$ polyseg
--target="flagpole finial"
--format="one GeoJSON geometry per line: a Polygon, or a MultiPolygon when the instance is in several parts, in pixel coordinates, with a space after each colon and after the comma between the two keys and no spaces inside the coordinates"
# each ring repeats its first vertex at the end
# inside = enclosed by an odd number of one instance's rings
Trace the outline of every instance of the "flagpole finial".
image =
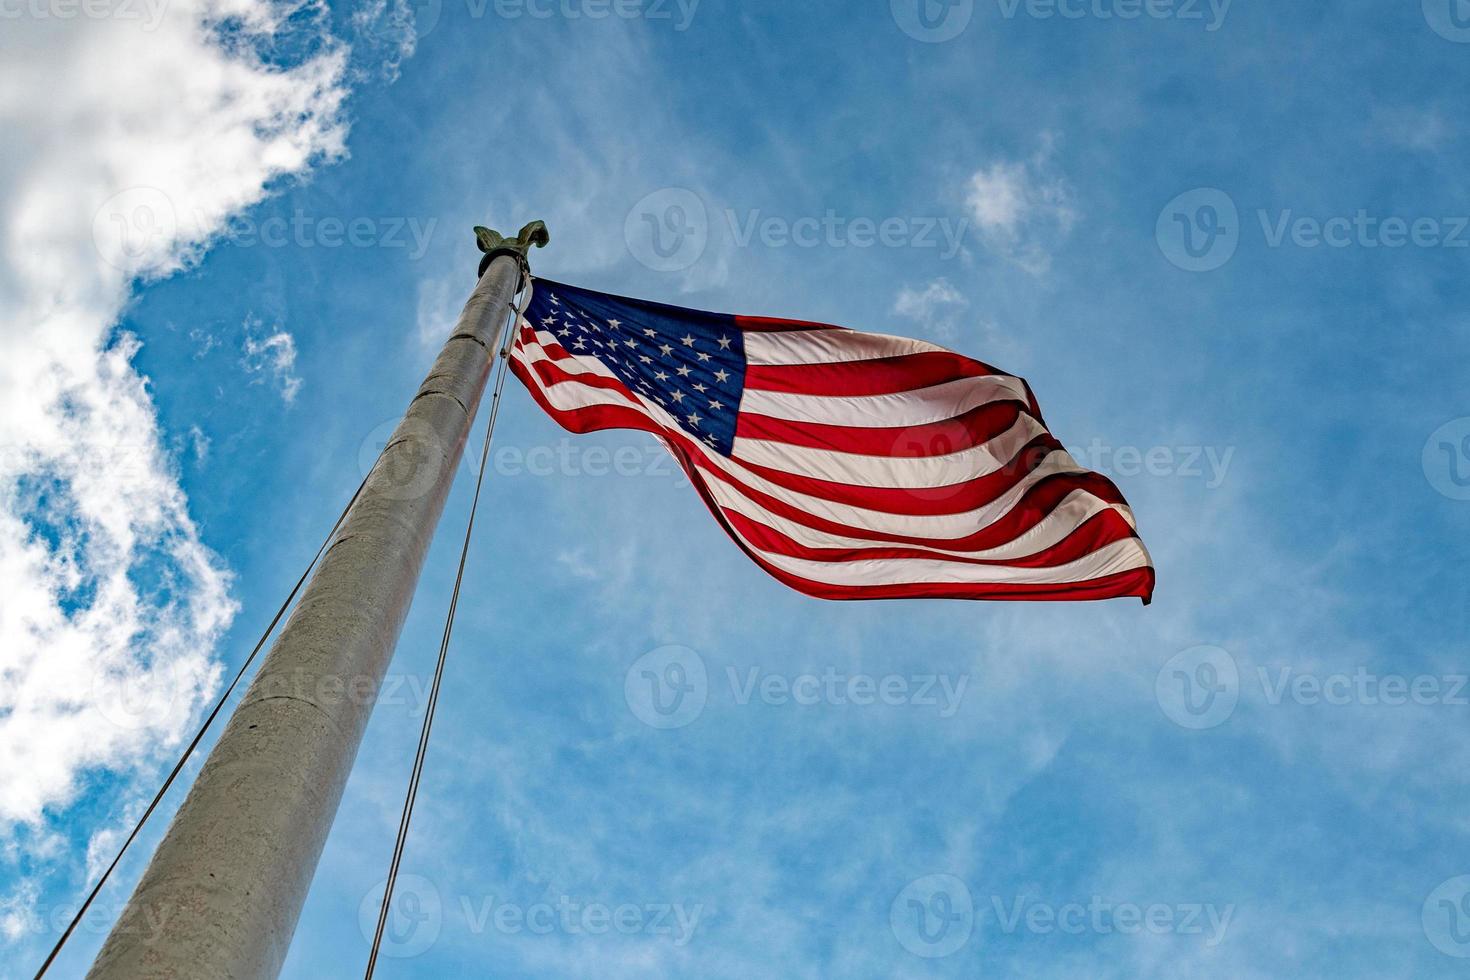
{"type": "Polygon", "coordinates": [[[523,265],[528,263],[529,250],[533,247],[545,247],[549,242],[549,233],[543,220],[535,220],[524,225],[516,237],[508,238],[493,230],[480,225],[474,228],[479,249],[485,253],[480,263],[478,274],[482,276],[492,260],[499,255],[505,254],[517,257],[523,265]]]}

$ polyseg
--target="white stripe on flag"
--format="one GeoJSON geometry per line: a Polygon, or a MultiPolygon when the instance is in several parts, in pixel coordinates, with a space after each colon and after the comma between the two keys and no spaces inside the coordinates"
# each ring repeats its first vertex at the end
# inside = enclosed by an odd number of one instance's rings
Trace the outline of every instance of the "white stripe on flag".
{"type": "Polygon", "coordinates": [[[774,332],[744,332],[745,356],[754,365],[781,365],[848,362],[884,358],[924,352],[944,352],[944,348],[909,338],[836,329],[821,329],[774,332]]]}
{"type": "Polygon", "coordinates": [[[747,546],[776,568],[802,578],[830,585],[849,586],[940,583],[1043,584],[1079,583],[1149,566],[1148,554],[1137,539],[1126,539],[1103,547],[1075,561],[1054,566],[1024,567],[966,564],[937,559],[867,559],[848,562],[826,562],[795,558],[763,551],[746,542],[747,546]]]}
{"type": "Polygon", "coordinates": [[[712,494],[722,507],[786,535],[800,545],[820,549],[837,549],[895,547],[908,547],[942,556],[995,560],[1015,560],[1036,554],[1064,540],[1088,519],[1106,510],[1115,510],[1132,526],[1132,514],[1125,505],[1106,503],[1085,490],[1074,490],[1038,524],[1004,545],[972,551],[949,550],[930,546],[924,547],[836,535],[801,524],[767,510],[721,481],[715,480],[708,483],[712,494]]]}
{"type": "Polygon", "coordinates": [[[1005,400],[1027,401],[1026,387],[1019,379],[1008,376],[977,376],[958,379],[920,389],[884,395],[852,396],[807,395],[745,388],[740,411],[793,421],[819,424],[879,428],[900,428],[950,420],[982,405],[1005,400]]]}
{"type": "Polygon", "coordinates": [[[615,374],[599,360],[589,355],[585,357],[571,351],[566,352],[572,356],[560,360],[553,358],[542,344],[522,346],[526,356],[522,359],[529,364],[541,361],[550,362],[566,374],[589,374],[618,380],[615,374]]]}
{"type": "MultiPolygon", "coordinates": [[[[921,489],[954,485],[994,472],[1012,460],[1018,451],[1047,430],[1033,416],[1021,415],[1009,429],[982,444],[949,454],[918,457],[877,456],[813,448],[772,441],[736,437],[731,455],[740,461],[791,473],[813,476],[857,486],[904,489],[921,489]]],[[[907,448],[904,435],[894,441],[895,452],[907,448]]],[[[912,439],[923,440],[918,434],[912,434],[912,439]]]]}

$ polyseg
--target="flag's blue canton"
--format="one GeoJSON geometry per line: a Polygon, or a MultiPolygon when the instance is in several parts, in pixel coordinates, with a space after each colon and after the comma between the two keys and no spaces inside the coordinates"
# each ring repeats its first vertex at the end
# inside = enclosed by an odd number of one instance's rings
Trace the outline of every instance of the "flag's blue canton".
{"type": "Polygon", "coordinates": [[[727,457],[732,450],[746,370],[743,335],[732,316],[697,312],[645,302],[620,299],[538,279],[526,316],[534,329],[552,333],[563,348],[573,354],[597,358],[628,388],[657,403],[676,418],[685,433],[727,457]]]}

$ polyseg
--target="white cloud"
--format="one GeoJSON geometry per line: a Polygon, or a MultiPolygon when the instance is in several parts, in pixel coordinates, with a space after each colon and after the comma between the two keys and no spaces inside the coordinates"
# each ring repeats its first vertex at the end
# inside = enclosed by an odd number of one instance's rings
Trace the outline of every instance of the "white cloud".
{"type": "Polygon", "coordinates": [[[1027,174],[1023,164],[999,162],[972,174],[966,202],[974,219],[983,231],[990,234],[1016,235],[1022,222],[1030,210],[1028,199],[1027,174]]]}
{"type": "Polygon", "coordinates": [[[992,363],[1008,363],[1021,356],[1022,348],[1014,339],[1002,331],[993,319],[971,311],[969,300],[947,278],[939,277],[918,288],[903,286],[896,298],[892,313],[917,322],[929,336],[966,353],[983,358],[992,363]]]}
{"type": "Polygon", "coordinates": [[[1048,137],[1036,155],[1025,161],[996,161],[974,172],[967,183],[965,194],[966,207],[987,248],[1015,263],[1034,275],[1043,275],[1050,270],[1051,251],[1067,237],[1078,218],[1070,184],[1053,170],[1050,163],[1053,141],[1048,137]]]}
{"type": "Polygon", "coordinates": [[[894,303],[893,313],[914,320],[932,333],[945,338],[953,338],[956,334],[956,319],[969,305],[968,300],[943,276],[929,282],[921,288],[902,287],[894,303]]]}
{"type": "Polygon", "coordinates": [[[403,62],[414,55],[421,32],[426,33],[434,28],[443,9],[436,3],[416,4],[410,0],[364,0],[351,14],[351,23],[361,47],[368,47],[381,56],[380,72],[389,82],[397,78],[403,62]]]}
{"type": "Polygon", "coordinates": [[[38,882],[32,880],[21,883],[12,894],[0,900],[0,937],[9,942],[17,942],[32,928],[31,921],[32,910],[38,906],[41,894],[38,882]]]}
{"type": "Polygon", "coordinates": [[[206,329],[199,327],[190,329],[189,338],[197,345],[194,355],[196,359],[202,359],[207,356],[216,348],[220,346],[221,342],[219,338],[206,329]]]}
{"type": "Polygon", "coordinates": [[[562,567],[574,578],[586,580],[597,580],[601,578],[601,574],[597,567],[588,560],[586,548],[565,549],[556,554],[555,562],[562,567]]]}
{"type": "Polygon", "coordinates": [[[1370,137],[1398,148],[1421,152],[1438,151],[1455,133],[1438,108],[1414,106],[1384,106],[1373,108],[1369,127],[1370,137]]]}
{"type": "Polygon", "coordinates": [[[293,403],[303,383],[294,371],[297,352],[294,337],[278,325],[268,331],[263,321],[251,315],[245,322],[244,356],[241,363],[247,373],[255,376],[252,383],[260,383],[268,379],[274,383],[285,403],[293,403]]]}
{"type": "Polygon", "coordinates": [[[192,425],[188,432],[188,445],[196,462],[201,465],[207,462],[212,442],[198,425],[192,425]]]}
{"type": "Polygon", "coordinates": [[[67,804],[88,769],[128,770],[177,744],[193,711],[219,684],[214,645],[235,615],[228,571],[202,541],[167,453],[148,385],[132,363],[140,341],[110,332],[129,299],[131,281],[161,277],[188,266],[220,231],[227,216],[261,199],[270,180],[343,153],[344,50],[328,39],[292,67],[268,64],[254,50],[290,30],[315,30],[319,9],[253,0],[175,0],[148,6],[150,18],[11,19],[0,36],[7,85],[0,89],[0,125],[6,133],[0,176],[8,192],[0,212],[0,565],[0,828],[43,824],[46,809],[67,804]],[[206,24],[232,24],[229,42],[221,44],[206,24]]]}

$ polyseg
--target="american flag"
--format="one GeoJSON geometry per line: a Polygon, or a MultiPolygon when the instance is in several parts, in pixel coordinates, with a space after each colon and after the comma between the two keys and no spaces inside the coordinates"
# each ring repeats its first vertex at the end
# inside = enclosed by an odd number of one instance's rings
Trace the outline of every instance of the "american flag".
{"type": "Polygon", "coordinates": [[[1031,388],[1021,379],[926,342],[815,323],[692,311],[537,279],[511,351],[511,369],[548,414],[572,433],[622,427],[652,432],[667,445],[728,535],[766,572],[804,594],[831,599],[922,597],[1029,600],[1075,600],[1151,596],[1155,573],[1127,503],[1111,480],[1080,467],[1046,428],[1031,388]]]}

